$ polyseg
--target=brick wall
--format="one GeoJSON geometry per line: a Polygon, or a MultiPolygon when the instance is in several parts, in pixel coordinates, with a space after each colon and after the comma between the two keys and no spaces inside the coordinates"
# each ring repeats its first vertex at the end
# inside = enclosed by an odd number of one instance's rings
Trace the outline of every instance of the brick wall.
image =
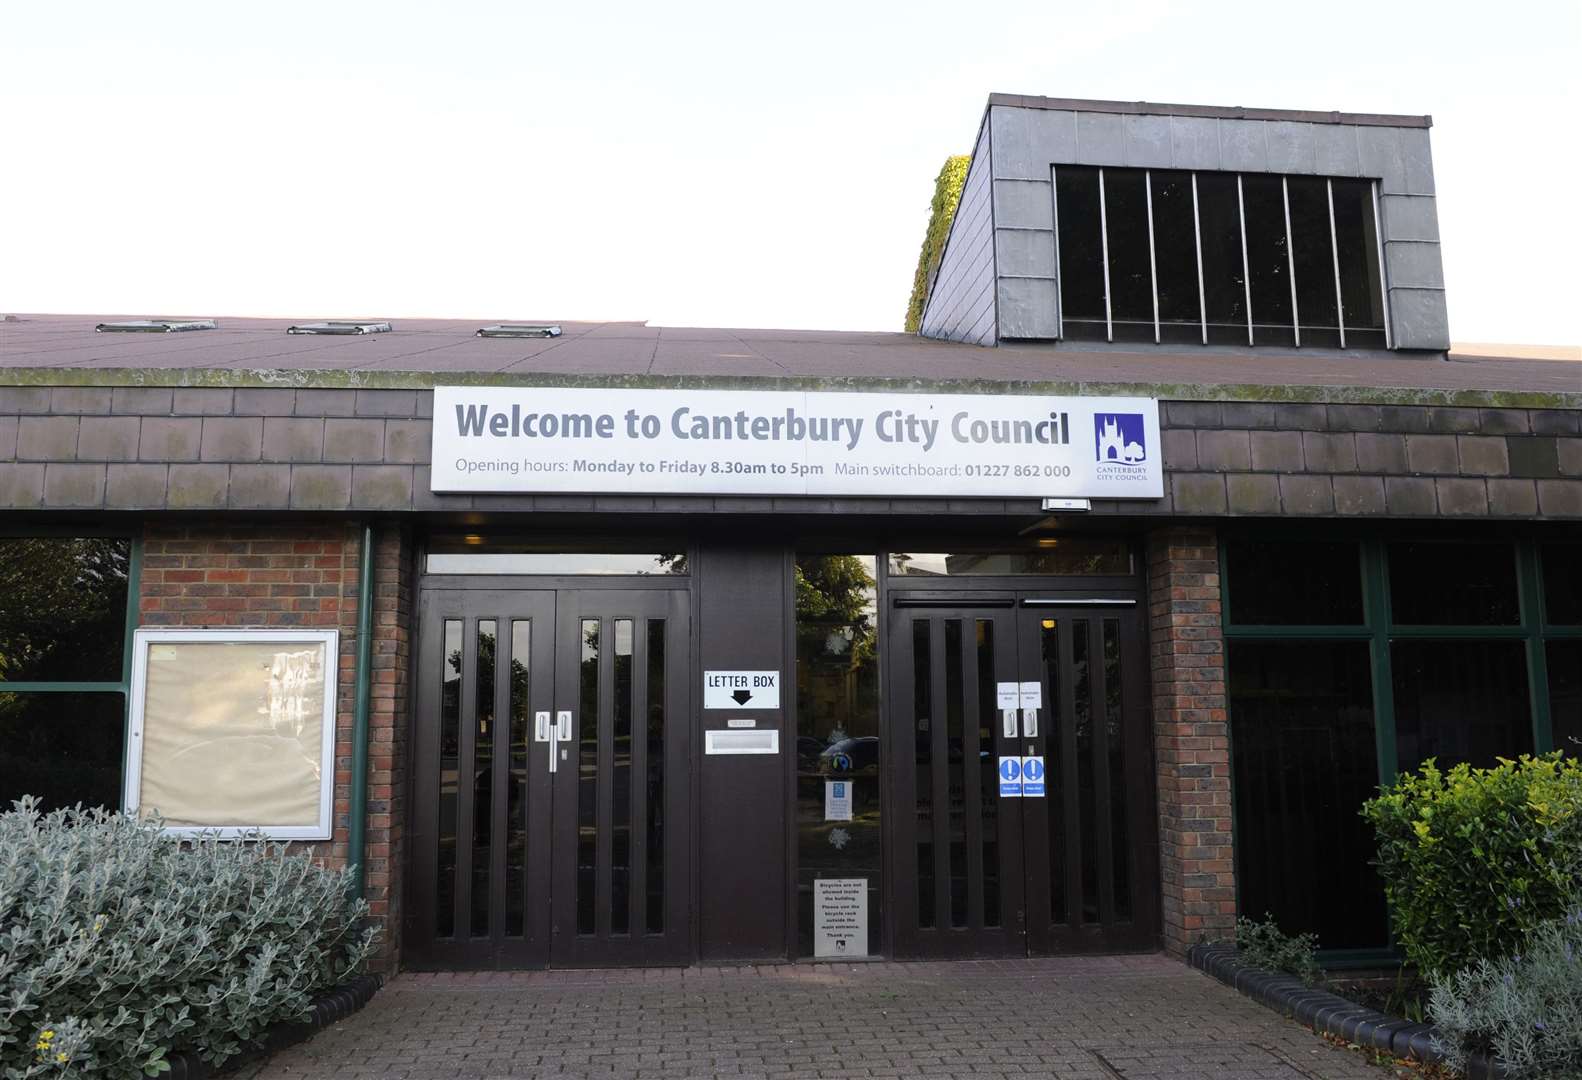
{"type": "MultiPolygon", "coordinates": [[[[360,527],[352,524],[186,524],[147,527],[139,599],[140,625],[166,627],[334,628],[340,631],[336,716],[333,839],[311,846],[327,865],[346,866],[350,804],[352,739],[354,719],[360,527]]],[[[403,562],[407,546],[399,529],[376,531],[373,672],[370,718],[370,762],[366,843],[366,894],[373,912],[389,927],[380,962],[392,966],[398,955],[401,790],[404,783],[405,701],[411,603],[403,562]]]]}
{"type": "Polygon", "coordinates": [[[1148,596],[1150,620],[1150,658],[1158,800],[1162,928],[1166,949],[1177,956],[1202,938],[1227,936],[1234,928],[1235,908],[1231,789],[1225,665],[1216,536],[1212,528],[1174,527],[1152,531],[1148,545],[1148,596]]]}

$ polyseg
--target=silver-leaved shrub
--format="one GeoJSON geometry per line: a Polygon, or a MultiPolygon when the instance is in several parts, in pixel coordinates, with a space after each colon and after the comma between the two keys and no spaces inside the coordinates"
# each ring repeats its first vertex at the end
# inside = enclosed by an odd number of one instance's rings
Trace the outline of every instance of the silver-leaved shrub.
{"type": "Polygon", "coordinates": [[[178,840],[162,833],[156,824],[97,809],[38,813],[34,800],[25,799],[0,816],[0,1075],[7,1080],[64,1077],[136,1078],[165,1072],[173,1050],[194,1052],[213,1064],[225,1060],[274,1022],[306,1019],[314,997],[362,969],[376,939],[363,901],[350,895],[349,877],[263,841],[178,840]]]}
{"type": "Polygon", "coordinates": [[[1494,960],[1485,958],[1451,975],[1435,977],[1430,1000],[1430,1016],[1440,1032],[1439,1041],[1450,1066],[1464,1072],[1469,1050],[1489,1052],[1510,1078],[1582,1077],[1582,906],[1557,919],[1546,922],[1528,934],[1520,952],[1494,960]]]}

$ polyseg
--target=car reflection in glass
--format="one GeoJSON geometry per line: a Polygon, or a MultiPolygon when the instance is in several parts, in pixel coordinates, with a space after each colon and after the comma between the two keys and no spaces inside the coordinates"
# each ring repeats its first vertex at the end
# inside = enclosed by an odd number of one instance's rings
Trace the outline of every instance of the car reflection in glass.
{"type": "Polygon", "coordinates": [[[822,774],[877,775],[879,763],[879,739],[873,735],[838,740],[822,750],[818,756],[817,771],[822,774]]]}

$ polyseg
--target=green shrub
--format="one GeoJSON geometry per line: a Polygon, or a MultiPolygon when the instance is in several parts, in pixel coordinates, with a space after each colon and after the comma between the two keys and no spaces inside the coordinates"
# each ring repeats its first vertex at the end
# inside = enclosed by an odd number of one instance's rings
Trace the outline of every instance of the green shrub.
{"type": "Polygon", "coordinates": [[[1440,1047],[1453,1069],[1464,1071],[1469,1050],[1491,1053],[1511,1077],[1582,1077],[1582,909],[1580,905],[1561,918],[1543,923],[1529,935],[1520,952],[1497,960],[1482,959],[1454,974],[1434,978],[1429,1005],[1431,1019],[1440,1030],[1440,1047]]]}
{"type": "Polygon", "coordinates": [[[1582,869],[1582,763],[1559,754],[1503,760],[1494,768],[1474,769],[1462,764],[1442,774],[1430,759],[1418,773],[1402,775],[1395,784],[1364,805],[1362,813],[1373,824],[1378,840],[1378,869],[1383,879],[1396,937],[1410,958],[1428,976],[1456,971],[1479,959],[1496,959],[1519,950],[1524,937],[1538,926],[1563,915],[1582,869]]]}
{"type": "Polygon", "coordinates": [[[319,868],[305,855],[288,856],[276,844],[199,839],[183,842],[162,834],[156,824],[101,810],[62,810],[41,817],[33,799],[0,816],[0,1074],[8,1080],[64,1076],[131,1078],[164,1072],[172,1050],[193,1050],[213,1064],[230,1056],[276,1021],[306,1018],[313,997],[359,970],[374,943],[365,902],[350,897],[348,875],[319,868]]]}
{"type": "Polygon", "coordinates": [[[904,324],[906,333],[918,333],[926,300],[941,261],[964,185],[970,160],[968,156],[948,157],[936,178],[935,192],[931,204],[931,214],[920,253],[904,324]]]}
{"type": "Polygon", "coordinates": [[[1262,922],[1243,917],[1237,918],[1235,942],[1239,959],[1251,966],[1268,971],[1294,974],[1311,987],[1323,974],[1314,956],[1317,945],[1316,934],[1285,935],[1279,928],[1272,915],[1266,914],[1262,922]]]}

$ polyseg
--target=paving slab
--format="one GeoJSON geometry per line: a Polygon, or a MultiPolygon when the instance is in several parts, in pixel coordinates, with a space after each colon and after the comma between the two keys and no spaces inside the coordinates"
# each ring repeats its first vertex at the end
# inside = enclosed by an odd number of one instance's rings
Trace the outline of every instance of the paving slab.
{"type": "Polygon", "coordinates": [[[1390,1074],[1171,958],[1145,955],[937,963],[863,963],[468,974],[404,974],[393,979],[365,1009],[313,1038],[233,1074],[245,1080],[308,1080],[312,1078],[635,1078],[661,1080],[724,1077],[788,1080],[859,1077],[1081,1078],[1087,1080],[1212,1077],[1282,1080],[1377,1080],[1390,1074]]]}

